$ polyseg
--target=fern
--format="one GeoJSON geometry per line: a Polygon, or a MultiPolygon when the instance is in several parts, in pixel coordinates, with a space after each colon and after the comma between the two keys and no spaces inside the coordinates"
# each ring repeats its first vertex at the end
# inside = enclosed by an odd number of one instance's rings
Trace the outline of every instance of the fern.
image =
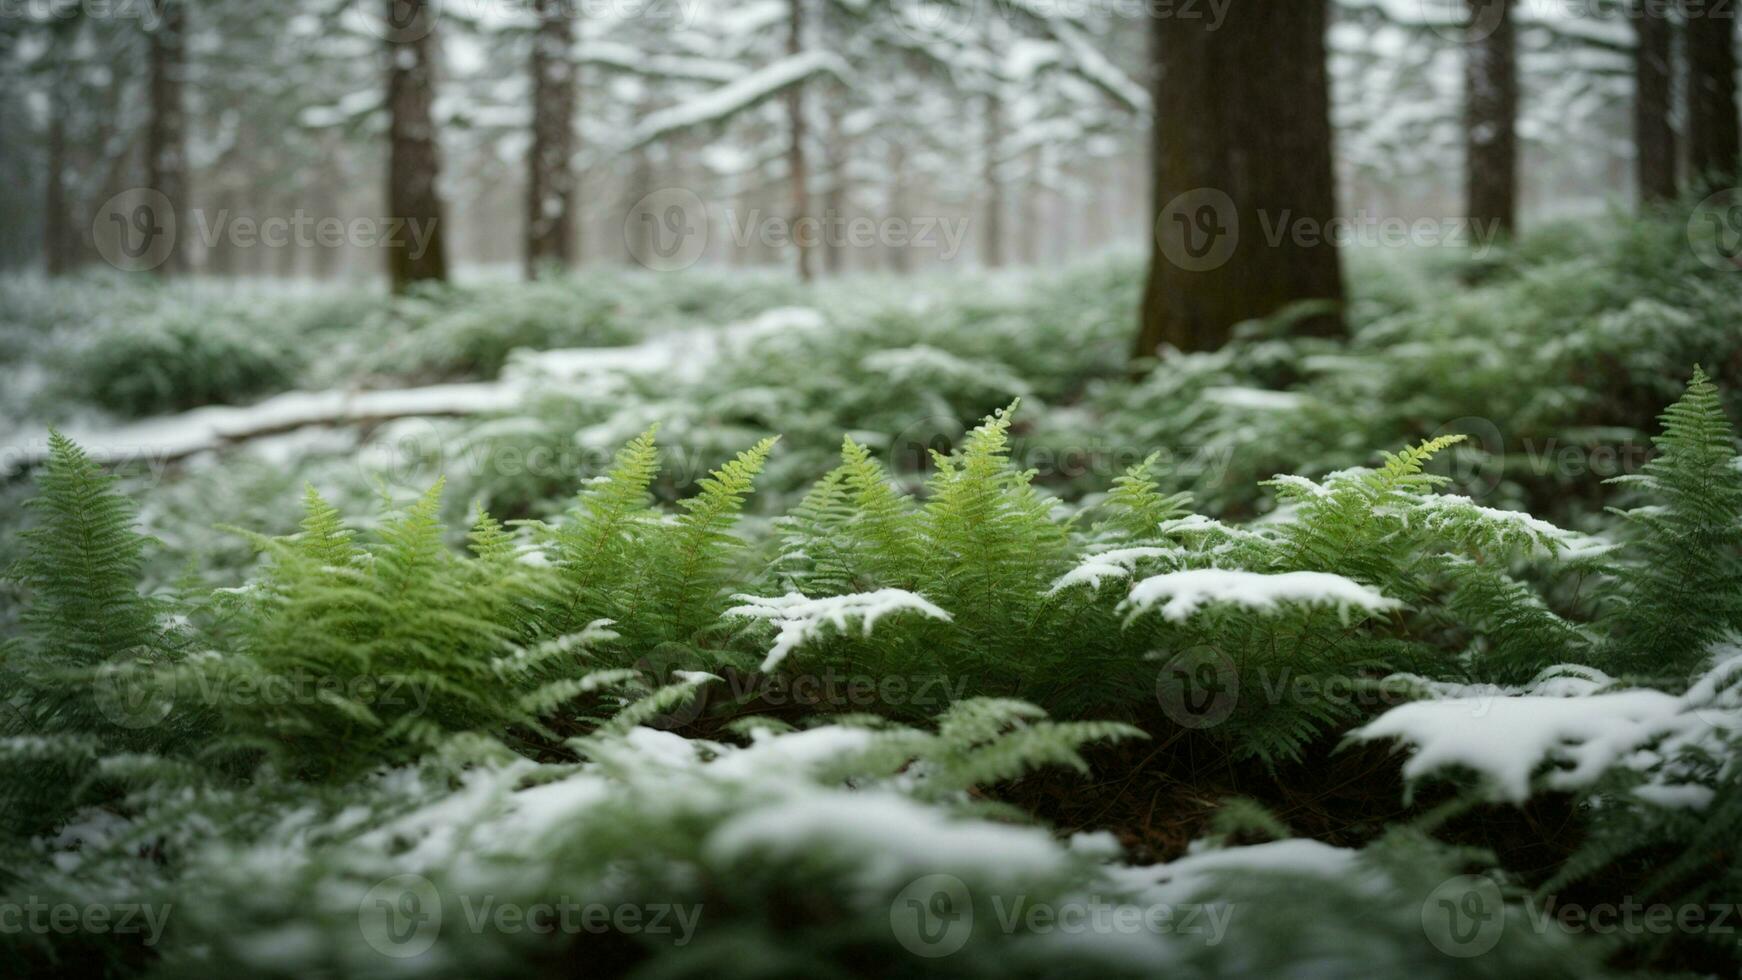
{"type": "Polygon", "coordinates": [[[1735,433],[1707,376],[1697,369],[1684,394],[1662,417],[1663,432],[1653,439],[1659,453],[1638,474],[1613,480],[1644,495],[1649,503],[1620,513],[1638,532],[1628,546],[1627,561],[1618,568],[1611,623],[1613,640],[1604,651],[1605,665],[1620,671],[1689,676],[1705,662],[1711,644],[1728,632],[1742,627],[1742,470],[1738,470],[1735,433]]]}

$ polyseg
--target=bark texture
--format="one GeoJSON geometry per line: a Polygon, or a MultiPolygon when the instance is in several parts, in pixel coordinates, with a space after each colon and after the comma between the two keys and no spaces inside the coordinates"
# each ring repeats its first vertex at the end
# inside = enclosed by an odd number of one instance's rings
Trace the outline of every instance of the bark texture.
{"type": "Polygon", "coordinates": [[[535,278],[546,265],[567,266],[573,257],[575,179],[571,163],[575,147],[574,122],[577,98],[576,67],[572,57],[573,25],[564,0],[536,0],[537,27],[532,40],[530,69],[533,85],[532,143],[529,151],[524,256],[526,278],[535,278]]]}
{"type": "Polygon", "coordinates": [[[165,260],[154,269],[161,275],[174,276],[187,272],[187,251],[184,243],[191,237],[185,223],[188,185],[186,159],[186,117],[184,98],[187,13],[185,0],[154,0],[155,26],[148,35],[148,71],[149,112],[145,140],[147,186],[165,195],[174,214],[158,218],[163,225],[177,229],[165,260]]]}
{"type": "MultiPolygon", "coordinates": [[[[807,179],[807,164],[805,148],[806,126],[804,111],[804,85],[794,83],[785,93],[789,122],[788,164],[792,213],[791,226],[798,278],[807,283],[812,279],[811,251],[814,244],[811,240],[807,179]]],[[[789,0],[789,27],[787,50],[790,55],[799,55],[804,49],[805,0],[789,0]]]]}
{"type": "Polygon", "coordinates": [[[1671,24],[1664,16],[1660,0],[1636,0],[1632,18],[1636,32],[1635,69],[1636,89],[1633,109],[1636,177],[1639,197],[1642,203],[1651,204],[1671,200],[1677,195],[1676,137],[1670,121],[1673,95],[1671,24]]]}
{"type": "Polygon", "coordinates": [[[390,281],[394,291],[399,293],[415,282],[446,279],[445,220],[438,190],[439,156],[432,112],[434,94],[435,10],[428,0],[378,0],[386,5],[388,21],[386,48],[389,64],[387,104],[389,112],[388,214],[394,223],[416,222],[430,231],[422,249],[404,226],[384,229],[390,281]]]}
{"type": "Polygon", "coordinates": [[[1738,158],[1742,154],[1736,96],[1734,37],[1736,11],[1733,4],[1686,0],[1684,36],[1687,72],[1688,164],[1690,179],[1701,189],[1733,186],[1737,182],[1738,158]]]}
{"type": "Polygon", "coordinates": [[[1518,88],[1513,0],[1468,0],[1469,35],[1466,47],[1466,199],[1469,219],[1485,233],[1492,227],[1508,237],[1516,227],[1517,195],[1517,148],[1516,127],[1518,88]]]}
{"type": "Polygon", "coordinates": [[[1233,0],[1219,29],[1210,29],[1203,18],[1155,17],[1150,21],[1156,62],[1162,69],[1156,85],[1153,173],[1154,245],[1135,352],[1148,357],[1163,343],[1188,351],[1212,350],[1224,345],[1236,324],[1303,300],[1331,301],[1325,312],[1301,318],[1296,329],[1321,335],[1342,332],[1340,259],[1334,244],[1310,231],[1323,229],[1336,213],[1325,43],[1326,0],[1233,0]]]}

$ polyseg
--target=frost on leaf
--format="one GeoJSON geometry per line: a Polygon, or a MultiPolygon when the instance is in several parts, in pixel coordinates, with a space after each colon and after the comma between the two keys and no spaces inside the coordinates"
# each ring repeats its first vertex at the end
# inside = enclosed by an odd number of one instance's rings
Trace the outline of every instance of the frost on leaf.
{"type": "Polygon", "coordinates": [[[770,672],[798,646],[822,635],[826,626],[832,626],[836,632],[844,632],[852,620],[861,622],[864,635],[869,636],[877,619],[896,612],[917,612],[934,619],[950,621],[951,615],[919,595],[904,590],[889,588],[865,593],[856,593],[812,599],[796,592],[769,598],[737,594],[734,599],[744,603],[726,611],[725,616],[769,621],[778,626],[779,633],[759,669],[770,672]]]}

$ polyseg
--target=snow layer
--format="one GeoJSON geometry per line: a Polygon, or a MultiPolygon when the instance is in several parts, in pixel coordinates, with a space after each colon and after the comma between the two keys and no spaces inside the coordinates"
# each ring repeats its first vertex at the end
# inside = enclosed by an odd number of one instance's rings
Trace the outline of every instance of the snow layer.
{"type": "Polygon", "coordinates": [[[1171,622],[1182,622],[1210,603],[1231,603],[1262,612],[1274,612],[1282,603],[1335,606],[1345,617],[1352,608],[1372,613],[1394,610],[1402,604],[1350,579],[1329,573],[1299,571],[1274,574],[1224,569],[1195,569],[1168,573],[1147,578],[1136,584],[1122,607],[1134,617],[1148,611],[1165,600],[1160,613],[1171,622]]]}
{"type": "Polygon", "coordinates": [[[1651,782],[1635,791],[1636,798],[1659,805],[1698,806],[1710,797],[1700,787],[1678,781],[1673,759],[1684,749],[1699,747],[1721,752],[1720,738],[1742,732],[1742,652],[1721,663],[1682,696],[1649,689],[1608,689],[1607,678],[1593,670],[1588,681],[1557,675],[1532,686],[1528,693],[1497,696],[1457,697],[1411,703],[1393,709],[1350,735],[1357,740],[1399,739],[1414,751],[1403,771],[1411,779],[1450,769],[1470,769],[1480,774],[1496,797],[1518,803],[1530,796],[1533,775],[1547,766],[1545,785],[1552,790],[1585,790],[1613,766],[1625,765],[1651,773],[1651,782]]]}
{"type": "Polygon", "coordinates": [[[726,617],[757,619],[773,622],[779,626],[778,638],[760,666],[763,671],[773,670],[798,646],[822,635],[826,626],[832,626],[836,632],[844,632],[852,620],[861,621],[864,636],[869,636],[877,620],[887,615],[900,612],[916,612],[934,619],[950,621],[951,615],[919,595],[905,590],[887,588],[872,592],[813,598],[795,592],[771,599],[740,594],[733,597],[746,604],[727,610],[726,617]]]}

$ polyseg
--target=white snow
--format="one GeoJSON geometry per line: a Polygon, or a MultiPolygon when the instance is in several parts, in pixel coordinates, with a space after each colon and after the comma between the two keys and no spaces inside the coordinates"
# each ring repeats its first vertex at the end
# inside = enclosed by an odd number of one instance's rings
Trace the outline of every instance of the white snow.
{"type": "Polygon", "coordinates": [[[826,50],[815,49],[787,57],[719,87],[688,102],[648,114],[628,135],[618,152],[626,152],[693,126],[722,121],[815,75],[827,73],[843,79],[850,73],[849,66],[840,57],[826,50]]]}
{"type": "Polygon", "coordinates": [[[813,598],[794,592],[778,597],[767,598],[736,594],[733,599],[746,603],[726,611],[726,617],[757,619],[775,623],[780,628],[775,643],[760,666],[763,671],[773,670],[794,650],[804,643],[822,635],[826,626],[832,626],[836,632],[845,632],[852,620],[862,623],[863,636],[869,636],[877,620],[893,613],[916,612],[934,619],[950,621],[952,616],[921,596],[902,589],[887,588],[872,592],[813,598]]]}
{"type": "Polygon", "coordinates": [[[1205,399],[1214,403],[1229,407],[1257,411],[1289,411],[1298,410],[1306,404],[1306,397],[1296,393],[1245,387],[1226,386],[1206,388],[1202,394],[1205,399]]]}
{"type": "Polygon", "coordinates": [[[1423,701],[1394,708],[1350,736],[1360,740],[1399,739],[1414,750],[1403,772],[1410,780],[1450,768],[1465,768],[1481,774],[1496,797],[1518,803],[1529,797],[1533,775],[1546,766],[1545,785],[1554,790],[1585,790],[1610,768],[1621,764],[1656,772],[1651,784],[1634,794],[1644,801],[1677,806],[1697,805],[1705,795],[1677,779],[1672,759],[1684,748],[1707,745],[1722,753],[1716,742],[1722,732],[1742,732],[1742,717],[1736,681],[1742,674],[1742,654],[1723,661],[1683,696],[1650,689],[1601,690],[1597,681],[1568,682],[1568,677],[1551,677],[1525,694],[1423,701]]]}
{"type": "Polygon", "coordinates": [[[1078,566],[1057,579],[1048,591],[1048,596],[1077,585],[1086,585],[1092,590],[1098,590],[1104,580],[1129,578],[1134,574],[1136,565],[1139,561],[1180,555],[1179,549],[1155,547],[1134,547],[1104,552],[1087,556],[1080,561],[1078,566]]]}
{"type": "Polygon", "coordinates": [[[1335,606],[1345,618],[1351,609],[1374,613],[1400,608],[1401,603],[1348,578],[1328,573],[1300,571],[1270,574],[1228,569],[1191,569],[1149,577],[1136,584],[1120,609],[1127,609],[1131,618],[1146,612],[1165,600],[1160,613],[1171,622],[1182,622],[1210,603],[1231,603],[1262,612],[1274,612],[1282,603],[1335,606]]]}
{"type": "MultiPolygon", "coordinates": [[[[556,383],[588,381],[610,375],[655,374],[679,380],[697,380],[720,360],[767,336],[819,328],[825,320],[815,309],[783,306],[738,324],[665,333],[632,346],[513,352],[499,381],[443,384],[408,389],[289,391],[250,406],[207,406],[176,415],[157,417],[106,430],[69,427],[63,431],[98,462],[157,465],[239,442],[314,426],[339,426],[409,417],[468,416],[516,411],[533,390],[556,383]]],[[[49,455],[46,434],[0,455],[0,477],[34,465],[49,455]]]]}
{"type": "Polygon", "coordinates": [[[1066,866],[1066,853],[1044,829],[951,818],[942,810],[887,791],[851,793],[820,793],[797,796],[744,812],[715,829],[706,847],[715,859],[728,860],[755,855],[783,856],[810,853],[822,848],[853,857],[855,877],[867,888],[886,888],[941,869],[976,872],[982,876],[1005,880],[1056,872],[1066,866]]]}
{"type": "Polygon", "coordinates": [[[1180,905],[1202,900],[1217,874],[1256,872],[1304,874],[1343,879],[1355,870],[1359,852],[1308,839],[1288,839],[1249,846],[1198,850],[1172,862],[1149,868],[1125,869],[1121,875],[1129,880],[1146,882],[1146,898],[1163,904],[1180,905]]]}

